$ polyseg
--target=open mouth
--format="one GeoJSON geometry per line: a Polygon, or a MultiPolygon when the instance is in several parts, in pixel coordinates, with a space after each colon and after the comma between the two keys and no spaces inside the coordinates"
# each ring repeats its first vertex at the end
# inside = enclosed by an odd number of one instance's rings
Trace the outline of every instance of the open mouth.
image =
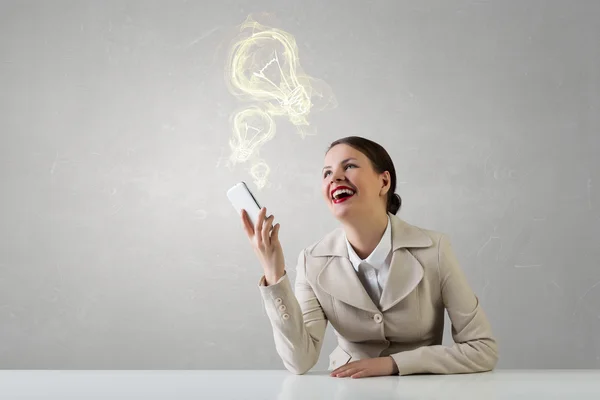
{"type": "Polygon", "coordinates": [[[333,192],[332,199],[334,204],[338,204],[346,201],[353,197],[356,193],[351,189],[347,188],[343,188],[337,190],[333,192]]]}

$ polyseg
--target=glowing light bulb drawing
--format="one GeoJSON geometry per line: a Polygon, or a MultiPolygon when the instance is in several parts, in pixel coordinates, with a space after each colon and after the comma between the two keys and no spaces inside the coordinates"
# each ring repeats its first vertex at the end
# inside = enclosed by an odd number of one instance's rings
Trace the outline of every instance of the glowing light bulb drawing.
{"type": "Polygon", "coordinates": [[[308,134],[310,122],[308,118],[311,111],[337,107],[337,102],[328,85],[323,81],[307,76],[299,63],[298,50],[294,37],[286,31],[260,24],[250,16],[240,25],[239,34],[231,45],[225,70],[225,80],[228,88],[232,94],[242,101],[258,102],[260,106],[255,105],[239,112],[233,118],[232,128],[234,136],[229,142],[232,153],[230,157],[231,164],[253,160],[253,166],[249,169],[259,190],[265,186],[270,169],[264,160],[257,161],[254,157],[264,143],[273,138],[275,133],[275,123],[272,117],[285,117],[298,128],[303,139],[308,134]]]}
{"type": "Polygon", "coordinates": [[[267,178],[270,173],[270,168],[264,160],[257,160],[252,166],[250,170],[251,174],[254,179],[253,183],[254,182],[257,187],[261,189],[267,185],[267,178]]]}
{"type": "Polygon", "coordinates": [[[258,154],[260,147],[266,142],[272,139],[275,134],[275,124],[271,116],[256,106],[253,106],[242,110],[238,112],[233,116],[231,121],[234,134],[229,143],[232,153],[230,157],[231,166],[237,164],[235,163],[248,161],[254,154],[258,154]]]}
{"type": "Polygon", "coordinates": [[[256,57],[244,57],[246,52],[251,52],[253,48],[262,49],[264,40],[268,43],[278,39],[285,43],[281,35],[265,36],[259,33],[252,35],[251,39],[241,42],[232,60],[232,67],[231,82],[233,86],[244,94],[260,101],[266,101],[265,105],[268,111],[274,115],[288,115],[292,123],[296,125],[308,125],[307,117],[312,105],[309,93],[307,91],[307,82],[303,85],[296,74],[296,54],[288,54],[290,50],[284,50],[284,59],[292,62],[281,62],[280,57],[275,49],[271,49],[270,59],[256,72],[257,66],[252,64],[256,61],[256,57]]]}

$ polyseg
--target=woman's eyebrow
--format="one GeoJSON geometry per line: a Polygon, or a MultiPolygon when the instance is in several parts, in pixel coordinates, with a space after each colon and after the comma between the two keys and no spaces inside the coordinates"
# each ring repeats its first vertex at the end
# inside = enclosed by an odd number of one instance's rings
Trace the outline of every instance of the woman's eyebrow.
{"type": "MultiPolygon", "coordinates": [[[[353,158],[348,158],[344,160],[339,164],[342,164],[348,162],[349,160],[353,160],[358,161],[357,159],[353,158]]],[[[330,168],[330,166],[325,166],[323,169],[323,170],[327,168],[330,168]]]]}

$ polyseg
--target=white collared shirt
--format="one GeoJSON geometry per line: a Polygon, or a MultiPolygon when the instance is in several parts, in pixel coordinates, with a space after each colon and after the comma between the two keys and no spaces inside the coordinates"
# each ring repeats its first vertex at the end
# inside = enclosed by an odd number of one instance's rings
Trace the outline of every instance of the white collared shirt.
{"type": "Polygon", "coordinates": [[[392,253],[391,222],[388,214],[388,221],[386,229],[380,241],[374,250],[367,258],[363,260],[358,256],[345,235],[349,258],[357,273],[357,274],[363,285],[375,304],[379,304],[380,298],[388,276],[392,253]]]}

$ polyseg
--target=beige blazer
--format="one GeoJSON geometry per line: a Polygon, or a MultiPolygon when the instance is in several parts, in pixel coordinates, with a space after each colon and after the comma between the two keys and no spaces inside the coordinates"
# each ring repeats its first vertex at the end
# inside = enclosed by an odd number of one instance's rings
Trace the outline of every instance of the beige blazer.
{"type": "Polygon", "coordinates": [[[331,232],[318,242],[304,249],[298,257],[294,295],[287,273],[275,284],[266,287],[262,276],[259,286],[272,327],[277,351],[287,369],[295,374],[303,374],[312,368],[318,360],[327,324],[331,322],[338,340],[338,346],[330,355],[329,370],[334,369],[351,361],[367,358],[393,356],[401,375],[420,373],[448,374],[487,371],[493,369],[497,362],[497,345],[486,316],[461,269],[446,235],[411,225],[390,213],[392,236],[392,256],[389,274],[378,305],[373,302],[362,285],[349,259],[343,231],[341,227],[331,232]],[[442,345],[445,308],[452,322],[452,334],[455,344],[450,347],[442,345]]]}

